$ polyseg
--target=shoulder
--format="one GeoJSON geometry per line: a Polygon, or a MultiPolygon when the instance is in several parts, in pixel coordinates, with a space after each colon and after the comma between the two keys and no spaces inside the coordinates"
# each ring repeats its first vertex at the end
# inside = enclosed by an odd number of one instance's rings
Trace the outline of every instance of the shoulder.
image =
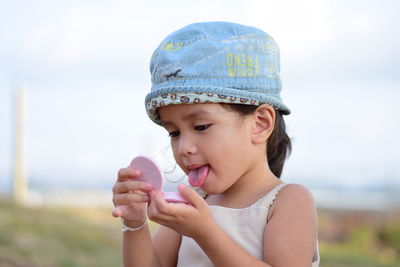
{"type": "Polygon", "coordinates": [[[316,249],[317,239],[317,229],[316,210],[311,192],[304,186],[297,184],[286,184],[279,192],[269,211],[267,225],[264,230],[264,260],[273,266],[309,266],[316,249]]]}
{"type": "Polygon", "coordinates": [[[281,199],[282,200],[296,200],[313,201],[313,198],[311,192],[305,186],[298,184],[292,183],[284,186],[280,191],[277,197],[281,199]]]}
{"type": "Polygon", "coordinates": [[[287,184],[279,191],[274,202],[271,206],[271,209],[268,216],[269,220],[277,211],[288,212],[292,214],[308,212],[313,212],[315,209],[315,205],[313,197],[311,192],[307,188],[302,185],[298,184],[287,184]]]}

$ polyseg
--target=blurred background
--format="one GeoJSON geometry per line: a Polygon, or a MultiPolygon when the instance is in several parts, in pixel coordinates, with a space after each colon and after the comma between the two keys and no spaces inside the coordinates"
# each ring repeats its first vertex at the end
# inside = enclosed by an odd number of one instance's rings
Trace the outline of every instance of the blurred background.
{"type": "Polygon", "coordinates": [[[321,266],[400,266],[400,118],[400,74],[400,39],[398,30],[400,2],[393,0],[374,1],[370,0],[239,1],[235,0],[105,1],[20,1],[0,1],[0,266],[121,266],[119,221],[111,217],[111,190],[119,168],[127,166],[133,157],[140,154],[154,158],[167,174],[167,190],[176,191],[177,181],[186,183],[180,170],[170,171],[173,165],[167,132],[147,119],[143,99],[150,89],[149,61],[153,51],[167,34],[192,22],[224,20],[258,27],[271,34],[280,47],[281,61],[282,97],[293,113],[285,119],[294,149],[286,164],[282,178],[287,182],[302,183],[313,192],[319,211],[321,266]]]}

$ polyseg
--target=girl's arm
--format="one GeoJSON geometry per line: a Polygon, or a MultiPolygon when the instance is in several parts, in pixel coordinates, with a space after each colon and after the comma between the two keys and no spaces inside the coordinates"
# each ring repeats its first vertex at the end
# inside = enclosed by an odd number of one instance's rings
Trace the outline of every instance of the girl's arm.
{"type": "Polygon", "coordinates": [[[295,184],[290,184],[282,188],[279,193],[269,212],[268,225],[265,230],[264,239],[264,259],[273,266],[310,266],[316,249],[317,239],[317,221],[316,210],[313,198],[311,194],[305,187],[295,184]]]}
{"type": "MultiPolygon", "coordinates": [[[[148,224],[146,226],[136,231],[127,231],[123,233],[122,242],[122,252],[123,264],[125,267],[142,266],[156,267],[161,266],[160,261],[153,247],[148,224]]],[[[131,225],[127,222],[124,224],[132,228],[136,225],[131,225]]]]}
{"type": "MultiPolygon", "coordinates": [[[[152,243],[149,227],[146,223],[144,227],[135,231],[127,231],[123,233],[122,248],[122,253],[124,266],[137,266],[141,267],[166,266],[174,266],[173,262],[177,259],[173,255],[177,255],[180,242],[180,236],[173,231],[161,228],[155,236],[152,243]],[[161,245],[168,243],[168,245],[161,245]]],[[[115,207],[113,211],[113,216],[123,218],[125,225],[134,229],[146,219],[146,204],[149,199],[146,192],[150,192],[153,188],[151,185],[134,180],[141,175],[138,170],[127,168],[123,168],[118,173],[118,178],[113,188],[113,200],[115,207]]]]}
{"type": "Polygon", "coordinates": [[[157,231],[153,237],[153,246],[155,251],[158,256],[161,266],[166,267],[176,267],[178,258],[178,253],[181,243],[182,236],[173,230],[164,226],[160,226],[160,227],[157,231]]]}
{"type": "Polygon", "coordinates": [[[165,227],[161,226],[151,240],[148,224],[143,228],[136,231],[126,231],[123,235],[123,260],[124,266],[138,266],[142,267],[147,266],[154,266],[171,267],[176,266],[178,251],[182,237],[174,231],[165,227]]]}

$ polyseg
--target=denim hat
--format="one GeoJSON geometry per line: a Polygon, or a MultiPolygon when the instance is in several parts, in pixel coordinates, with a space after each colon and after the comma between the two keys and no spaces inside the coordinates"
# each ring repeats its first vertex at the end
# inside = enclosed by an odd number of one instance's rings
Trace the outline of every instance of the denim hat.
{"type": "Polygon", "coordinates": [[[146,112],[155,123],[160,124],[159,116],[157,111],[159,107],[176,104],[213,103],[225,103],[259,105],[266,103],[271,105],[276,109],[287,115],[290,111],[280,98],[281,85],[279,74],[280,69],[279,56],[279,48],[270,35],[256,28],[227,22],[206,22],[191,24],[174,32],[165,38],[152,55],[150,65],[152,86],[151,91],[145,98],[146,112]]]}

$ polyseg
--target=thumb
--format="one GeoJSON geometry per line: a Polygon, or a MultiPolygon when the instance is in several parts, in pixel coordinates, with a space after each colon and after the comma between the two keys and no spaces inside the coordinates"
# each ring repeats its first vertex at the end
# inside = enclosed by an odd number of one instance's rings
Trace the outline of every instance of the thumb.
{"type": "Polygon", "coordinates": [[[120,206],[118,206],[114,208],[112,212],[112,215],[115,217],[121,217],[122,213],[122,207],[120,206]]]}
{"type": "Polygon", "coordinates": [[[207,204],[206,203],[204,200],[198,193],[188,186],[183,184],[179,184],[178,189],[181,195],[193,205],[194,207],[199,208],[200,208],[207,204]]]}
{"type": "Polygon", "coordinates": [[[115,217],[123,217],[127,215],[128,213],[129,215],[129,206],[127,205],[120,205],[116,207],[115,207],[113,211],[112,210],[112,215],[115,217]]]}

